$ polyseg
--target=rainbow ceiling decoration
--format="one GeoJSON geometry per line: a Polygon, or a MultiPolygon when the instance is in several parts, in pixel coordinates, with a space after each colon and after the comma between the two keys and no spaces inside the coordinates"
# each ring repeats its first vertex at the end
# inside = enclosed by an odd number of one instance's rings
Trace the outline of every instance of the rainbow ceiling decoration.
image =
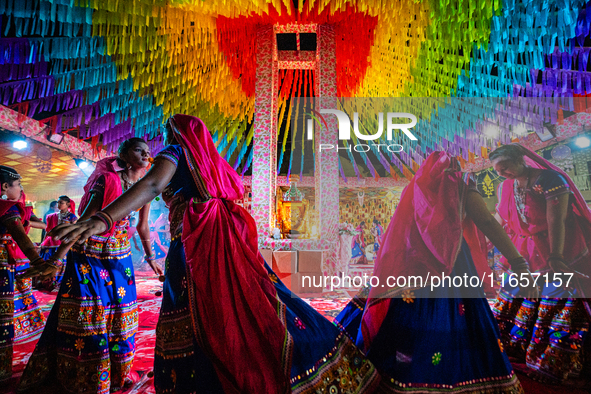
{"type": "MultiPolygon", "coordinates": [[[[586,96],[591,90],[591,73],[587,72],[590,48],[586,46],[591,17],[583,0],[358,0],[238,0],[0,0],[0,55],[0,100],[23,114],[43,119],[56,132],[70,131],[110,151],[129,136],[146,136],[158,148],[165,119],[178,112],[201,117],[212,131],[220,149],[235,168],[249,166],[252,159],[252,128],[255,98],[257,29],[263,25],[334,24],[336,40],[337,95],[347,97],[525,97],[538,100],[549,98],[553,105],[546,105],[543,110],[533,109],[536,124],[558,121],[560,109],[584,110],[588,106],[571,101],[573,96],[586,96]]],[[[507,110],[496,124],[509,130],[496,138],[483,138],[483,126],[476,126],[473,120],[491,116],[495,109],[485,108],[462,121],[462,109],[443,101],[434,118],[432,106],[418,106],[422,119],[417,128],[421,139],[398,167],[408,177],[431,149],[454,149],[465,161],[475,163],[477,156],[486,157],[486,150],[498,142],[506,142],[515,137],[508,127],[531,113],[507,110]]],[[[283,76],[278,117],[285,108],[285,101],[292,92],[305,92],[313,72],[289,69],[283,76]]]]}

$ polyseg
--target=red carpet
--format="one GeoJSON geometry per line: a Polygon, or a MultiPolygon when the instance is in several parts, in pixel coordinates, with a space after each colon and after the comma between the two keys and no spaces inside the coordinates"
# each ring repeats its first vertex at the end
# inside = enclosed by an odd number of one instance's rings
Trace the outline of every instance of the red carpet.
{"type": "MultiPolygon", "coordinates": [[[[162,284],[153,276],[148,276],[144,273],[137,272],[137,287],[140,327],[135,339],[137,347],[133,373],[134,385],[124,393],[154,393],[153,378],[149,377],[153,366],[153,351],[155,343],[155,330],[161,301],[161,297],[156,294],[162,291],[162,284]]],[[[324,293],[321,299],[317,294],[303,299],[328,318],[331,322],[347,303],[353,294],[345,291],[329,293],[324,293]]],[[[529,379],[522,371],[525,371],[525,365],[514,364],[526,393],[533,393],[556,394],[560,393],[587,394],[588,390],[546,385],[529,379]]],[[[15,392],[16,387],[28,359],[33,350],[38,338],[34,338],[28,342],[16,344],[14,350],[13,370],[14,374],[7,391],[1,390],[8,393],[15,392]]],[[[56,293],[50,294],[36,292],[35,294],[47,316],[54,302],[56,293]]],[[[42,390],[35,394],[43,394],[42,390]]]]}

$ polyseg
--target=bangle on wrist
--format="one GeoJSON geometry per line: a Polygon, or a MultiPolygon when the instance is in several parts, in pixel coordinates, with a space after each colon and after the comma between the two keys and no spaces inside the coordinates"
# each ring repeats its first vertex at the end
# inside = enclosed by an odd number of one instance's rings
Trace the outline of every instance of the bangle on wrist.
{"type": "Polygon", "coordinates": [[[549,258],[557,259],[563,261],[564,259],[563,255],[560,253],[550,253],[549,258]]]}
{"type": "Polygon", "coordinates": [[[529,270],[529,265],[525,258],[521,256],[520,257],[509,260],[508,261],[513,271],[517,270],[521,270],[525,269],[529,270]]]}
{"type": "Polygon", "coordinates": [[[41,256],[40,256],[36,258],[31,261],[30,260],[30,264],[31,266],[35,265],[38,265],[38,263],[44,260],[41,256]]]}
{"type": "Polygon", "coordinates": [[[92,218],[90,219],[95,219],[101,221],[105,226],[105,232],[107,232],[109,228],[109,223],[104,219],[100,216],[96,215],[94,215],[90,217],[92,218]]]}
{"type": "Polygon", "coordinates": [[[156,259],[154,254],[153,254],[150,256],[147,255],[147,253],[144,257],[145,260],[148,261],[154,261],[156,259]]]}
{"type": "Polygon", "coordinates": [[[53,259],[49,259],[51,260],[47,260],[46,263],[47,264],[55,268],[60,268],[61,266],[61,264],[57,261],[53,259]]]}
{"type": "Polygon", "coordinates": [[[113,227],[114,223],[114,222],[110,215],[105,212],[101,211],[99,211],[90,217],[101,221],[105,224],[106,228],[106,229],[103,233],[103,234],[111,231],[113,227]]]}

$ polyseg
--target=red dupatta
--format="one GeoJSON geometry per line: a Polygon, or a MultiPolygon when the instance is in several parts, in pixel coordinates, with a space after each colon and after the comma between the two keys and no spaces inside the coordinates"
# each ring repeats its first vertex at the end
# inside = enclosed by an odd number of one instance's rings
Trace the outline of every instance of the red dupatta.
{"type": "Polygon", "coordinates": [[[21,196],[19,200],[20,204],[24,207],[24,214],[20,216],[22,216],[22,223],[25,230],[26,234],[28,234],[31,228],[30,225],[30,220],[33,215],[33,207],[31,206],[27,206],[26,203],[26,194],[23,192],[21,192],[21,196]]]}
{"type": "MultiPolygon", "coordinates": [[[[389,226],[383,236],[383,242],[376,257],[374,272],[382,284],[387,283],[387,277],[402,277],[418,276],[426,280],[427,272],[431,275],[449,275],[453,268],[464,238],[470,247],[476,268],[481,271],[487,267],[486,256],[486,247],[483,236],[469,219],[464,219],[466,184],[454,158],[445,152],[438,151],[430,155],[404,190],[389,226]]],[[[386,315],[392,298],[411,288],[387,288],[375,287],[370,290],[369,298],[361,325],[365,349],[369,349],[373,339],[378,332],[386,315]]]]}
{"type": "Polygon", "coordinates": [[[217,152],[209,132],[201,120],[193,116],[177,115],[171,118],[171,125],[182,147],[200,196],[190,201],[184,215],[182,239],[185,251],[187,265],[194,284],[190,295],[195,336],[202,349],[206,352],[216,368],[225,391],[231,393],[282,394],[290,391],[289,375],[291,367],[291,350],[293,343],[284,323],[285,315],[284,305],[278,300],[276,291],[264,267],[264,261],[258,252],[256,224],[252,217],[241,207],[231,202],[242,197],[243,189],[239,176],[217,152]]]}
{"type": "Polygon", "coordinates": [[[69,212],[75,215],[76,213],[76,205],[74,201],[70,199],[69,205],[70,203],[70,205],[68,209],[69,212]]]}
{"type": "MultiPolygon", "coordinates": [[[[48,233],[54,228],[57,226],[58,222],[59,211],[55,213],[51,214],[46,217],[47,224],[46,231],[48,233]]],[[[56,240],[52,237],[46,237],[40,245],[40,246],[45,247],[55,247],[60,245],[62,241],[56,240]]]]}

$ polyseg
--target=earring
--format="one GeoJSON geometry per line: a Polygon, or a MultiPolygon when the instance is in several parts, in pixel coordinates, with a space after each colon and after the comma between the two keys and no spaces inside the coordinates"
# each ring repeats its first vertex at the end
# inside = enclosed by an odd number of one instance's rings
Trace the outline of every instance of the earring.
{"type": "Polygon", "coordinates": [[[6,194],[2,194],[1,199],[3,200],[7,200],[7,198],[8,198],[6,194]]]}

